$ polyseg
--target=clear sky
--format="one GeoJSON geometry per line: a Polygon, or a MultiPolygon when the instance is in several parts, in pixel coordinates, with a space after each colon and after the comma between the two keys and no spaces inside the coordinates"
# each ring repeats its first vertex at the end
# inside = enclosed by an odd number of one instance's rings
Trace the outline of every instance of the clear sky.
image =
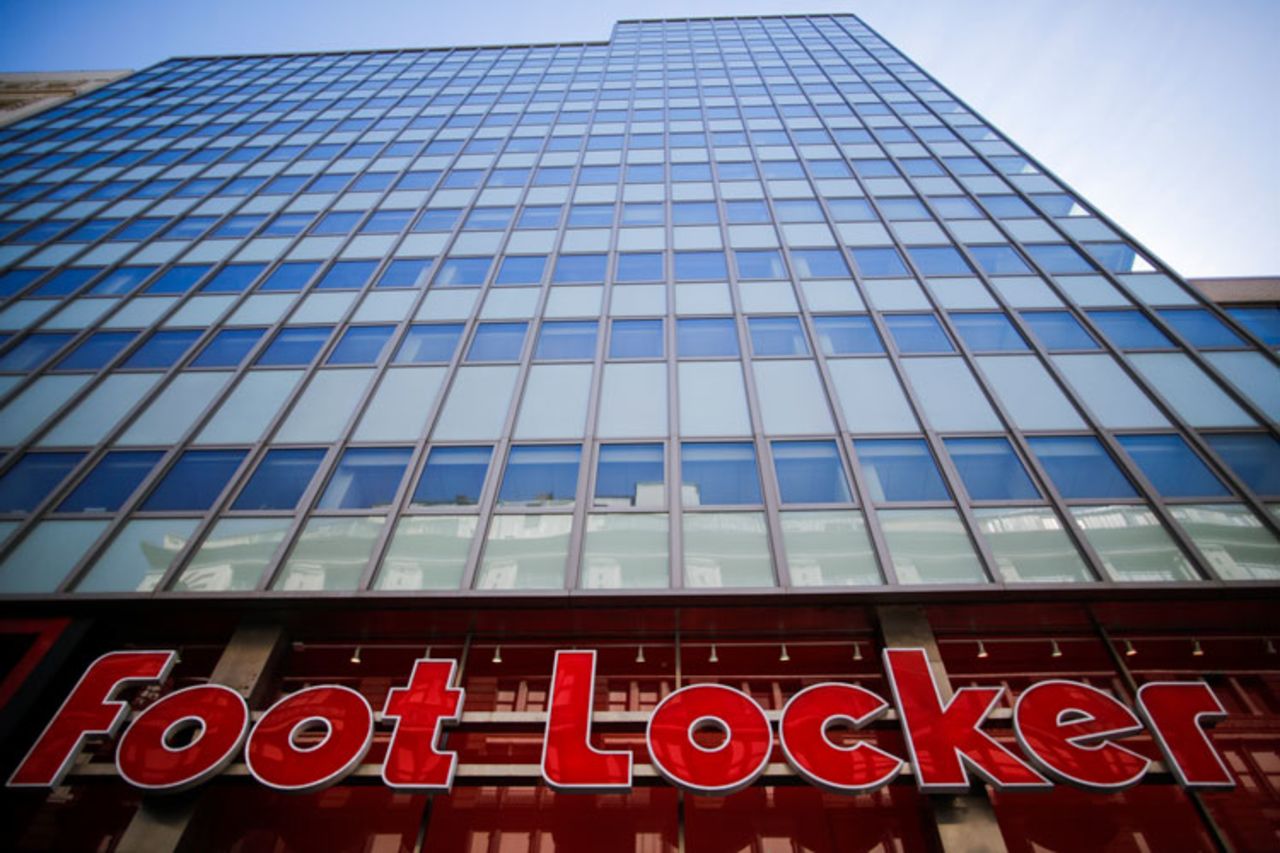
{"type": "Polygon", "coordinates": [[[0,70],[137,69],[173,55],[435,46],[608,39],[615,19],[840,11],[856,13],[1185,276],[1280,274],[1280,0],[876,0],[765,2],[746,0],[236,0],[0,0],[0,70]]]}

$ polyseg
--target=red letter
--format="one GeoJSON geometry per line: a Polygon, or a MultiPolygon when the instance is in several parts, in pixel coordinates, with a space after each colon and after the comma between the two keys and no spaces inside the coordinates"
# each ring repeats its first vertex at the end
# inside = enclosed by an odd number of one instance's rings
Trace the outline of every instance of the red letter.
{"type": "Polygon", "coordinates": [[[268,709],[253,729],[246,750],[246,761],[249,771],[258,781],[275,789],[293,792],[311,792],[321,790],[339,781],[355,769],[370,748],[373,736],[373,712],[367,701],[358,692],[342,686],[329,685],[306,688],[283,698],[268,709]],[[323,725],[325,732],[318,744],[298,745],[296,737],[315,724],[323,725]]]}
{"type": "Polygon", "coordinates": [[[837,683],[821,683],[804,689],[790,699],[783,710],[778,731],[783,752],[790,764],[810,782],[838,793],[864,793],[876,790],[894,779],[904,766],[901,760],[864,740],[849,746],[841,746],[832,742],[826,732],[833,723],[845,722],[857,730],[881,716],[890,707],[880,696],[859,686],[837,683]]]}
{"type": "Polygon", "coordinates": [[[632,755],[626,751],[603,751],[595,749],[589,741],[594,697],[596,651],[556,651],[549,705],[549,711],[541,765],[542,774],[549,786],[558,791],[630,791],[632,755]]]}
{"type": "Polygon", "coordinates": [[[1171,770],[1182,785],[1189,789],[1232,789],[1236,786],[1235,778],[1223,762],[1202,727],[1227,717],[1227,713],[1210,687],[1204,681],[1196,682],[1153,682],[1143,685],[1138,692],[1138,706],[1171,770]]]}
{"type": "Polygon", "coordinates": [[[170,651],[111,652],[95,660],[82,676],[27,755],[8,781],[8,787],[53,787],[61,782],[86,739],[92,735],[114,736],[125,717],[127,704],[112,698],[122,687],[164,680],[172,667],[175,654],[170,651]]]}
{"type": "Polygon", "coordinates": [[[457,753],[436,751],[443,722],[458,722],[465,697],[465,690],[450,687],[455,676],[456,662],[452,660],[420,659],[415,662],[408,687],[394,689],[389,692],[383,711],[383,718],[394,721],[394,727],[381,773],[385,784],[398,790],[418,792],[448,791],[452,785],[457,764],[457,753]]]}
{"type": "Polygon", "coordinates": [[[1014,709],[1014,729],[1018,742],[1032,763],[1050,775],[1087,789],[1113,791],[1129,787],[1139,782],[1151,763],[1146,757],[1113,743],[1110,739],[1134,734],[1142,731],[1142,724],[1130,709],[1109,695],[1088,685],[1064,680],[1051,680],[1035,684],[1019,696],[1014,709]]]}
{"type": "Polygon", "coordinates": [[[956,691],[950,701],[943,705],[924,648],[884,649],[885,667],[902,720],[906,741],[917,775],[918,788],[924,792],[959,793],[969,790],[968,767],[1000,790],[1052,787],[1050,783],[1009,750],[979,728],[1003,693],[1003,687],[966,687],[956,691]]]}
{"type": "Polygon", "coordinates": [[[772,744],[772,732],[765,712],[751,697],[736,689],[714,684],[702,684],[684,687],[668,695],[655,708],[647,726],[646,741],[653,764],[664,777],[674,784],[695,793],[709,795],[727,795],[748,786],[763,773],[767,765],[772,744]],[[694,741],[694,732],[707,723],[723,731],[724,742],[715,747],[703,747],[694,741]]]}
{"type": "Polygon", "coordinates": [[[247,705],[239,693],[225,686],[207,684],[182,689],[163,697],[149,706],[136,718],[121,740],[116,758],[116,766],[121,777],[134,786],[161,793],[182,791],[215,776],[232,762],[248,731],[250,716],[247,705]],[[180,746],[172,746],[169,740],[184,728],[193,725],[199,729],[189,742],[180,746]]]}

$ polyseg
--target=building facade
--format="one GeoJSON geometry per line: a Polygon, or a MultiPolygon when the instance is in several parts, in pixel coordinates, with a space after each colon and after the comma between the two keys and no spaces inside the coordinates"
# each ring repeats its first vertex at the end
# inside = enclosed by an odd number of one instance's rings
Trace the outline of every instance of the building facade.
{"type": "MultiPolygon", "coordinates": [[[[57,786],[5,792],[5,849],[842,851],[847,850],[1274,849],[1280,829],[1280,664],[1274,641],[1280,573],[1280,309],[1274,300],[1223,307],[1207,299],[855,16],[620,21],[607,43],[172,59],[0,129],[0,622],[6,649],[0,732],[10,773],[92,660],[117,649],[173,649],[179,655],[157,683],[122,693],[135,714],[179,687],[219,682],[240,691],[257,716],[298,688],[333,683],[353,687],[378,711],[420,657],[454,660],[467,705],[443,741],[460,756],[451,791],[413,794],[378,783],[391,729],[385,715],[355,772],[320,792],[285,794],[255,786],[243,761],[182,796],[147,796],[116,773],[112,737],[90,740],[57,786]],[[1127,790],[921,790],[911,774],[857,797],[811,787],[777,754],[752,785],[724,798],[667,785],[645,751],[645,721],[662,699],[688,684],[720,683],[750,695],[775,718],[793,694],[820,681],[854,682],[889,697],[881,648],[925,647],[943,694],[970,684],[1005,687],[987,728],[1011,745],[1014,701],[1036,681],[1070,678],[1134,703],[1145,682],[1206,678],[1226,713],[1212,739],[1236,783],[1230,791],[1188,790],[1167,759],[1127,790]],[[593,649],[599,741],[634,753],[636,780],[628,792],[568,794],[545,785],[539,759],[556,650],[593,649]]],[[[907,755],[895,715],[843,737],[907,755]]],[[[1132,737],[1132,749],[1162,761],[1149,731],[1132,737]]]]}

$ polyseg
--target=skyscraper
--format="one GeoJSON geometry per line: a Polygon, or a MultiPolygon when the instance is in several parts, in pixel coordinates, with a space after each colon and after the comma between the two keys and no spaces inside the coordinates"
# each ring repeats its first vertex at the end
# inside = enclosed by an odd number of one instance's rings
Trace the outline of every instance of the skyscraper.
{"type": "MultiPolygon", "coordinates": [[[[854,16],[622,21],[605,43],[172,59],[0,130],[0,487],[6,772],[18,764],[87,666],[105,652],[154,648],[179,652],[146,688],[122,692],[135,713],[180,687],[226,683],[259,711],[303,688],[339,683],[382,710],[419,658],[455,661],[466,704],[440,743],[459,754],[451,791],[429,794],[380,785],[394,710],[334,787],[302,794],[265,790],[238,777],[267,775],[241,759],[178,802],[144,794],[111,759],[118,737],[91,748],[50,787],[5,793],[6,848],[177,849],[184,837],[217,849],[643,850],[1052,849],[1265,848],[1279,825],[1275,621],[1280,562],[1280,309],[1271,304],[1226,311],[1208,300],[854,16]],[[1003,686],[986,728],[1012,751],[1013,700],[1046,679],[1087,682],[1134,706],[1142,683],[1207,677],[1227,716],[1212,740],[1238,784],[1229,792],[1187,788],[1149,710],[1126,745],[1160,763],[1124,793],[982,785],[937,793],[905,735],[901,686],[881,665],[881,648],[925,647],[944,696],[963,685],[1003,686]],[[679,687],[718,682],[774,713],[805,686],[856,682],[897,703],[896,714],[828,739],[875,744],[916,767],[870,794],[823,792],[781,751],[726,799],[697,793],[646,752],[645,721],[679,687]],[[540,750],[557,650],[594,650],[596,743],[635,752],[629,790],[605,794],[553,791],[540,750]]],[[[694,723],[703,750],[726,748],[694,723]]]]}

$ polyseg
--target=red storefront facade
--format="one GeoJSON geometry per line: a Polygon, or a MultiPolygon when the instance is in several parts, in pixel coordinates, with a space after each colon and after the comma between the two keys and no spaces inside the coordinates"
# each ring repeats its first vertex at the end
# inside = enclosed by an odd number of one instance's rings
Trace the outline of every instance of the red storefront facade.
{"type": "MultiPolygon", "coordinates": [[[[222,682],[245,696],[256,719],[279,698],[307,686],[341,685],[358,691],[377,712],[422,657],[457,661],[457,684],[467,695],[459,723],[445,726],[438,747],[458,755],[456,775],[448,793],[410,794],[386,786],[380,774],[395,721],[379,718],[371,748],[351,774],[334,786],[307,794],[270,790],[252,779],[241,755],[219,776],[180,795],[148,795],[120,779],[112,760],[121,737],[92,739],[57,788],[5,791],[3,847],[20,850],[186,850],[539,851],[562,850],[721,851],[965,850],[995,844],[1009,850],[1274,850],[1280,821],[1280,665],[1271,635],[1274,604],[1266,598],[1224,597],[1217,601],[1141,597],[1130,601],[970,601],[934,604],[759,606],[749,601],[668,606],[598,603],[565,611],[537,605],[423,612],[314,604],[288,613],[190,607],[178,618],[141,609],[109,618],[33,619],[6,623],[5,772],[9,774],[90,663],[106,651],[173,648],[180,655],[163,683],[122,690],[133,718],[150,703],[183,687],[222,682]],[[689,684],[718,684],[744,692],[766,711],[775,730],[786,701],[809,685],[831,682],[857,685],[894,702],[880,654],[882,647],[925,647],[940,685],[1005,688],[982,728],[1016,754],[1012,712],[1018,697],[1036,682],[1060,679],[1091,685],[1136,708],[1136,688],[1153,681],[1206,681],[1228,715],[1209,730],[1211,742],[1236,780],[1232,790],[1191,790],[1179,784],[1147,730],[1116,741],[1154,762],[1138,784],[1112,794],[1059,783],[1049,789],[998,791],[978,781],[964,794],[922,793],[911,769],[871,794],[834,793],[813,785],[789,766],[776,739],[764,771],[749,787],[723,797],[680,791],[657,772],[645,744],[645,724],[664,697],[689,684]],[[556,650],[596,650],[592,739],[597,748],[632,753],[631,791],[613,793],[556,792],[544,782],[540,764],[556,650]]],[[[904,760],[908,754],[896,703],[893,710],[861,730],[836,727],[831,742],[850,746],[860,738],[904,760]]]]}

